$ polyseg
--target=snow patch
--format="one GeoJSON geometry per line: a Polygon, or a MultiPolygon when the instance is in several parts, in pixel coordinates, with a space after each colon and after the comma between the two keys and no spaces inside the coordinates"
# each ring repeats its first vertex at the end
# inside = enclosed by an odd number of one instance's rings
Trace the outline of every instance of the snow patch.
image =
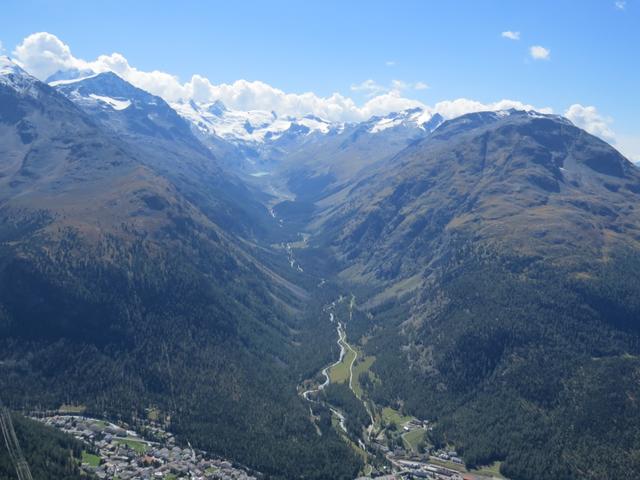
{"type": "Polygon", "coordinates": [[[127,108],[131,105],[131,100],[119,100],[109,97],[105,96],[101,96],[94,94],[90,94],[89,97],[107,104],[115,110],[123,110],[127,108]]]}
{"type": "Polygon", "coordinates": [[[6,56],[0,56],[0,75],[20,74],[21,69],[6,56]]]}
{"type": "Polygon", "coordinates": [[[49,82],[50,86],[54,87],[62,85],[67,85],[77,83],[82,81],[85,80],[93,78],[99,75],[99,73],[95,73],[90,75],[74,79],[60,80],[49,82]]]}

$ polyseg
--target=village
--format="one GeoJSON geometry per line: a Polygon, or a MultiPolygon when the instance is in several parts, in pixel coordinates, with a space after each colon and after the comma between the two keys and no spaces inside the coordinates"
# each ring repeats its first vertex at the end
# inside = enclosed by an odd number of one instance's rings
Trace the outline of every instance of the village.
{"type": "Polygon", "coordinates": [[[102,420],[75,415],[52,415],[54,416],[34,417],[34,419],[72,435],[86,444],[87,448],[83,454],[82,467],[86,472],[94,474],[97,478],[108,480],[153,479],[176,480],[180,479],[201,480],[256,480],[255,476],[225,460],[214,458],[205,452],[177,446],[173,435],[156,426],[148,426],[146,430],[154,440],[145,439],[125,424],[116,424],[102,420]]]}
{"type": "Polygon", "coordinates": [[[370,450],[380,452],[391,466],[389,473],[383,469],[371,472],[369,476],[359,477],[359,480],[375,479],[380,480],[418,479],[457,480],[480,480],[505,479],[496,471],[470,472],[465,468],[464,463],[457,451],[449,449],[435,449],[427,447],[421,440],[426,432],[431,428],[429,422],[410,417],[402,418],[396,417],[397,422],[392,429],[394,433],[386,435],[386,429],[379,433],[371,443],[370,450]],[[390,443],[395,447],[389,448],[390,443]]]}

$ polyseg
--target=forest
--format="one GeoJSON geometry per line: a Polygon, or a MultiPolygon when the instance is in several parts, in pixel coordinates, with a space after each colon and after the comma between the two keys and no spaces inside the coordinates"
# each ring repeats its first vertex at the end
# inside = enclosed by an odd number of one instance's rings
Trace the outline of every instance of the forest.
{"type": "Polygon", "coordinates": [[[443,299],[418,327],[403,335],[397,326],[415,306],[396,298],[372,310],[374,317],[367,326],[365,317],[353,325],[355,333],[376,332],[364,346],[366,353],[377,356],[372,369],[382,382],[362,382],[377,404],[400,406],[405,413],[435,422],[429,440],[436,447],[455,446],[470,468],[501,461],[501,473],[516,480],[632,479],[640,469],[640,404],[640,360],[638,299],[630,295],[639,288],[640,258],[627,251],[613,252],[611,261],[592,270],[588,280],[538,259],[506,255],[491,248],[461,247],[441,273],[441,289],[430,294],[443,299]]]}
{"type": "MultiPolygon", "coordinates": [[[[79,441],[68,435],[17,414],[12,416],[17,438],[24,455],[28,462],[30,470],[34,479],[85,480],[89,480],[95,478],[80,471],[80,462],[84,445],[79,441]]],[[[0,480],[15,480],[16,472],[2,439],[0,451],[0,480]]]]}
{"type": "Polygon", "coordinates": [[[335,353],[335,332],[330,325],[314,321],[322,301],[297,304],[300,314],[294,317],[272,301],[273,291],[265,287],[256,271],[229,256],[223,257],[199,238],[199,233],[172,232],[182,238],[175,248],[158,257],[152,242],[141,238],[130,246],[115,238],[108,239],[94,253],[70,230],[54,252],[44,255],[38,237],[22,247],[26,253],[19,256],[4,244],[0,268],[0,343],[3,353],[0,381],[4,402],[15,410],[54,409],[65,403],[82,404],[90,415],[134,422],[150,407],[157,407],[170,422],[169,428],[180,441],[249,466],[274,479],[301,477],[316,479],[354,478],[362,463],[329,425],[321,438],[308,418],[308,408],[295,390],[299,382],[335,353]],[[315,350],[306,353],[297,347],[306,335],[314,335],[315,350]],[[214,273],[217,281],[203,282],[202,267],[214,273]],[[104,258],[104,251],[111,255],[110,262],[94,262],[87,258],[104,258]],[[299,322],[313,321],[314,327],[302,330],[299,322]],[[133,258],[135,263],[129,266],[127,258],[133,258]]]}

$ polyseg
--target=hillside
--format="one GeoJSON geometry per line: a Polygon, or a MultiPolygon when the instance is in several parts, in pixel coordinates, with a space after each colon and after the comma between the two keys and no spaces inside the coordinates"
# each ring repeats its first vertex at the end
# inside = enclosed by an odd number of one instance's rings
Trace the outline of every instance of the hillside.
{"type": "Polygon", "coordinates": [[[365,314],[348,327],[350,338],[361,339],[365,352],[376,357],[372,370],[381,382],[368,382],[369,394],[380,404],[401,405],[405,412],[437,422],[430,439],[437,445],[455,444],[469,466],[502,461],[502,473],[513,479],[579,479],[626,478],[639,468],[640,434],[637,397],[640,393],[640,305],[636,293],[640,287],[639,217],[640,171],[611,147],[560,117],[512,111],[470,114],[444,123],[430,136],[406,148],[387,163],[323,202],[309,228],[317,235],[315,247],[331,249],[339,260],[340,277],[359,290],[365,314]]]}
{"type": "MultiPolygon", "coordinates": [[[[43,426],[36,422],[14,414],[13,421],[17,437],[33,478],[40,480],[76,480],[97,478],[83,473],[79,467],[79,463],[82,457],[83,444],[69,435],[64,434],[49,427],[43,426]]],[[[14,480],[16,476],[15,468],[4,446],[4,439],[0,452],[0,480],[14,480]]]]}
{"type": "MultiPolygon", "coordinates": [[[[234,175],[224,170],[216,157],[192,132],[190,125],[171,108],[164,100],[132,85],[113,73],[107,72],[72,81],[54,82],[53,86],[89,115],[92,120],[127,143],[127,149],[144,165],[172,183],[181,194],[211,220],[226,231],[251,239],[270,236],[276,226],[260,199],[265,195],[247,186],[234,175]]],[[[221,153],[228,154],[231,145],[221,153]]]]}
{"type": "MultiPolygon", "coordinates": [[[[253,224],[240,214],[233,214],[238,230],[224,228],[227,218],[214,215],[206,208],[229,204],[228,190],[209,188],[202,197],[192,198],[187,187],[198,175],[189,168],[200,159],[171,153],[183,172],[163,168],[157,149],[133,144],[105,119],[75,105],[62,94],[9,63],[0,76],[0,347],[0,387],[5,403],[15,408],[36,407],[56,408],[71,399],[95,414],[127,418],[144,415],[148,407],[157,407],[179,439],[252,465],[271,477],[346,478],[358,470],[358,461],[329,429],[321,440],[307,418],[307,410],[296,394],[296,374],[287,367],[297,360],[296,334],[300,322],[294,315],[308,294],[252,255],[260,250],[233,232],[254,236],[253,224]],[[341,458],[335,466],[327,458],[341,458]]],[[[270,221],[265,207],[251,212],[270,221]]],[[[275,256],[264,255],[273,265],[275,256]]],[[[226,176],[218,184],[227,185],[226,176]]]]}

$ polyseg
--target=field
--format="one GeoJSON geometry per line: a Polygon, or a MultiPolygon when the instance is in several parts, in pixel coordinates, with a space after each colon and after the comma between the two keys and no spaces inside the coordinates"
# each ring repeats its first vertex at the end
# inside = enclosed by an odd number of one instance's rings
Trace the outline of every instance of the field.
{"type": "Polygon", "coordinates": [[[462,473],[466,473],[467,471],[464,465],[448,461],[443,460],[436,457],[431,456],[429,459],[429,463],[430,463],[448,468],[452,470],[455,470],[462,473]]]}
{"type": "Polygon", "coordinates": [[[397,427],[401,427],[413,418],[409,416],[402,416],[398,411],[393,409],[389,407],[385,407],[382,411],[382,419],[384,423],[389,424],[394,423],[397,427]]]}
{"type": "Polygon", "coordinates": [[[500,474],[500,468],[501,462],[494,462],[493,464],[476,469],[470,470],[470,473],[487,477],[503,479],[507,478],[500,474]]]}
{"type": "Polygon", "coordinates": [[[86,406],[82,405],[72,405],[64,404],[59,407],[58,412],[61,414],[79,415],[83,414],[86,410],[86,406]]]}
{"type": "Polygon", "coordinates": [[[148,448],[147,444],[141,441],[129,439],[117,439],[116,442],[122,445],[126,445],[135,451],[140,454],[146,452],[148,448]]]}
{"type": "Polygon", "coordinates": [[[363,373],[368,372],[375,360],[375,356],[370,356],[362,357],[360,350],[358,353],[358,358],[357,362],[353,365],[353,379],[352,384],[354,392],[358,398],[362,398],[362,389],[360,385],[359,378],[363,373]]]}
{"type": "Polygon", "coordinates": [[[350,366],[356,354],[351,349],[347,348],[344,356],[341,362],[333,367],[329,371],[329,375],[331,383],[345,383],[349,381],[350,373],[350,366]]]}
{"type": "Polygon", "coordinates": [[[441,466],[464,473],[468,473],[478,480],[484,480],[495,479],[506,480],[506,477],[500,474],[499,470],[500,468],[500,462],[494,462],[493,464],[479,468],[480,469],[467,470],[464,465],[457,464],[453,462],[442,460],[435,457],[430,457],[429,462],[441,466]]]}
{"type": "Polygon", "coordinates": [[[158,408],[151,407],[146,410],[147,416],[147,418],[151,421],[158,421],[160,412],[158,408]]]}
{"type": "Polygon", "coordinates": [[[425,435],[426,431],[421,428],[413,430],[402,435],[405,445],[410,449],[417,452],[418,450],[418,445],[425,439],[425,435]]]}
{"type": "Polygon", "coordinates": [[[86,464],[92,467],[96,467],[99,466],[100,462],[100,457],[96,455],[83,451],[82,454],[82,463],[86,464]]]}

